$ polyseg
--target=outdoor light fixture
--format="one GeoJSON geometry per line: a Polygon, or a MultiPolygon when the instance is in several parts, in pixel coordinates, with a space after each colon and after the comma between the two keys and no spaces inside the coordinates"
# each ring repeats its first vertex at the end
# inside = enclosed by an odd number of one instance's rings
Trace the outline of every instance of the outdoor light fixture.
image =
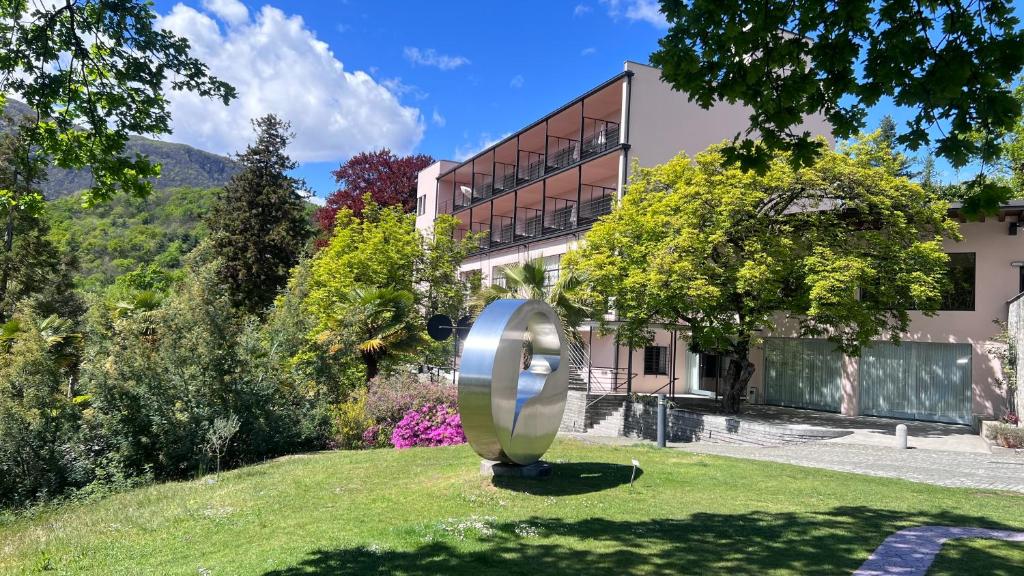
{"type": "Polygon", "coordinates": [[[1009,225],[1008,230],[1008,234],[1012,236],[1016,236],[1018,233],[1019,223],[1017,222],[1010,222],[1009,225]]]}
{"type": "Polygon", "coordinates": [[[1024,267],[1024,261],[1013,261],[1009,264],[1013,267],[1021,268],[1024,267]]]}

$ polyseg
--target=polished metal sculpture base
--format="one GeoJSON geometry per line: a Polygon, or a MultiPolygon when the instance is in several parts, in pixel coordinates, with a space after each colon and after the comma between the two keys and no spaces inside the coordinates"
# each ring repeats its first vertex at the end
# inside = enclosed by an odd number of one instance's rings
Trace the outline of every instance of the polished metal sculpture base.
{"type": "Polygon", "coordinates": [[[525,466],[484,459],[485,460],[481,460],[480,471],[481,476],[494,476],[513,477],[535,479],[547,479],[552,476],[553,470],[551,465],[541,460],[525,466]]]}

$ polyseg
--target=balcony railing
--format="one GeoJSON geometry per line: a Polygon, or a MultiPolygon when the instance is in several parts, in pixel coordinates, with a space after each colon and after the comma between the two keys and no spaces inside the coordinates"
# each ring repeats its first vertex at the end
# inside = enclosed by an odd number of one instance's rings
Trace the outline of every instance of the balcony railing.
{"type": "Polygon", "coordinates": [[[543,211],[538,209],[525,207],[519,207],[516,212],[515,235],[515,239],[534,238],[540,236],[543,232],[542,225],[543,211]]]}
{"type": "Polygon", "coordinates": [[[495,192],[507,190],[516,187],[515,165],[498,162],[494,162],[495,175],[494,180],[494,188],[495,192]]]}
{"type": "Polygon", "coordinates": [[[473,190],[471,184],[463,183],[454,183],[454,205],[456,209],[467,207],[473,203],[473,190]]]}
{"type": "Polygon", "coordinates": [[[493,215],[490,233],[490,241],[489,248],[493,248],[497,246],[510,243],[514,240],[513,219],[511,216],[493,215]]]}
{"type": "Polygon", "coordinates": [[[473,173],[472,200],[475,201],[483,200],[489,198],[493,193],[494,188],[493,183],[493,176],[485,173],[473,173]]]}
{"type": "Polygon", "coordinates": [[[580,157],[580,141],[568,138],[548,136],[548,149],[546,171],[552,172],[571,165],[579,161],[580,157]]]}
{"type": "Polygon", "coordinates": [[[557,198],[548,198],[546,201],[547,212],[544,218],[544,232],[565,230],[569,230],[577,226],[577,203],[573,200],[557,198]]]}
{"type": "Polygon", "coordinates": [[[522,184],[536,179],[543,175],[545,165],[544,154],[525,150],[519,150],[519,162],[518,184],[522,184]]]}
{"type": "Polygon", "coordinates": [[[581,157],[585,158],[599,154],[616,146],[619,145],[619,124],[611,121],[588,118],[584,118],[584,134],[581,157]]]}
{"type": "Polygon", "coordinates": [[[616,189],[607,187],[586,184],[582,184],[580,190],[580,204],[578,213],[579,221],[581,225],[587,224],[597,220],[601,216],[610,213],[616,196],[616,189]]]}

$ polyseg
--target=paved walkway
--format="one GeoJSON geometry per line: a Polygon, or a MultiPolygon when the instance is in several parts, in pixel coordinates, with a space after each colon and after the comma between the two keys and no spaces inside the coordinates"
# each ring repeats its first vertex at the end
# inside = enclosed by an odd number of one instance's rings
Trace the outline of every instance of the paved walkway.
{"type": "Polygon", "coordinates": [[[891,535],[874,551],[866,562],[855,572],[852,576],[925,576],[944,543],[951,539],[970,538],[992,539],[1016,542],[1024,542],[1024,532],[1016,532],[978,528],[934,526],[921,526],[902,530],[891,535]]]}
{"type": "MultiPolygon", "coordinates": [[[[739,446],[701,442],[668,444],[672,448],[691,452],[777,462],[883,477],[897,478],[949,487],[965,487],[1014,491],[1024,493],[1024,455],[1007,453],[996,454],[973,452],[920,449],[900,449],[880,446],[828,441],[773,447],[739,446]]],[[[598,437],[588,434],[572,435],[584,441],[610,444],[627,445],[648,442],[631,438],[598,437]]]]}

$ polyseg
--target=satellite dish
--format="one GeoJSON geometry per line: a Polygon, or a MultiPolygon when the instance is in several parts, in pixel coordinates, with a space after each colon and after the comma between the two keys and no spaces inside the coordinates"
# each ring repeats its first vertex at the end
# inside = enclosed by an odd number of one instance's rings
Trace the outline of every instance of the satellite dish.
{"type": "Polygon", "coordinates": [[[465,339],[473,323],[471,317],[467,315],[462,317],[459,319],[456,327],[457,331],[456,333],[458,338],[465,339]]]}
{"type": "Polygon", "coordinates": [[[441,314],[436,314],[429,318],[427,322],[427,331],[429,336],[436,341],[443,341],[447,339],[451,336],[453,331],[452,320],[448,316],[441,314]]]}

